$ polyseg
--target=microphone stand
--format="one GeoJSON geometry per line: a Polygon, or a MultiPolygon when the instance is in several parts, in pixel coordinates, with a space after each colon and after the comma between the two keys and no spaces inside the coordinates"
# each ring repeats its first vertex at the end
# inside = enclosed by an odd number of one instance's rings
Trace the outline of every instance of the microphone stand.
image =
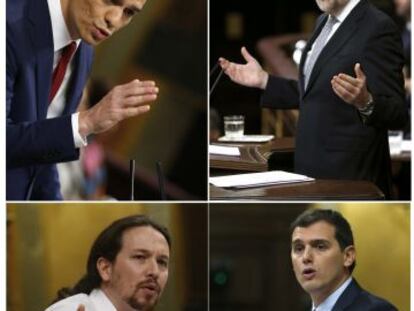
{"type": "MultiPolygon", "coordinates": [[[[220,71],[212,85],[212,86],[209,93],[210,96],[210,98],[213,93],[213,92],[221,78],[224,72],[223,68],[222,70],[221,68],[220,71]]],[[[215,64],[210,72],[210,79],[214,73],[219,67],[219,62],[215,62],[217,63],[215,64]]]]}
{"type": "Polygon", "coordinates": [[[159,161],[157,161],[156,164],[157,173],[158,177],[159,187],[161,200],[166,200],[165,188],[164,181],[164,175],[162,169],[161,162],[159,161]]]}
{"type": "Polygon", "coordinates": [[[130,200],[133,201],[134,201],[134,190],[135,172],[135,161],[136,160],[132,159],[130,161],[130,200]]]}

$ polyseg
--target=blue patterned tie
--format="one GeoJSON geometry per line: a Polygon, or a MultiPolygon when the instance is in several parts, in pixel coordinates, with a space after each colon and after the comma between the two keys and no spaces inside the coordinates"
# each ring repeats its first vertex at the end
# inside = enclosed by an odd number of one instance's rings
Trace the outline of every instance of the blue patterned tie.
{"type": "Polygon", "coordinates": [[[327,39],[332,30],[334,25],[338,22],[337,18],[331,15],[330,15],[326,23],[320,33],[318,37],[315,41],[311,53],[304,69],[305,83],[305,89],[307,88],[308,82],[314,66],[319,55],[323,49],[327,42],[327,39]]]}

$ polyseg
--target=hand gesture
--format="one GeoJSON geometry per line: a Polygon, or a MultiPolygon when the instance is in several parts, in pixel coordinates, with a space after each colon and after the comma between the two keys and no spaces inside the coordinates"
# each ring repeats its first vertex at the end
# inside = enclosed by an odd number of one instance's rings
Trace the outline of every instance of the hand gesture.
{"type": "Polygon", "coordinates": [[[251,56],[245,47],[241,47],[241,53],[243,57],[246,61],[246,64],[237,64],[229,61],[223,58],[219,58],[220,65],[224,71],[230,78],[233,81],[237,83],[245,86],[254,87],[265,89],[268,79],[268,74],[263,70],[261,66],[255,58],[251,56]]]}
{"type": "Polygon", "coordinates": [[[370,93],[368,92],[366,82],[366,77],[361,68],[360,64],[356,63],[354,69],[356,77],[355,78],[351,76],[341,73],[333,77],[331,81],[332,88],[335,93],[343,100],[347,103],[353,105],[358,108],[361,109],[365,107],[372,97],[370,93]]]}
{"type": "Polygon", "coordinates": [[[149,103],[153,101],[157,98],[158,90],[154,81],[140,81],[136,79],[126,84],[114,87],[103,99],[90,109],[79,112],[79,133],[84,137],[88,136],[89,134],[103,132],[114,126],[122,120],[142,114],[149,111],[150,107],[149,103]]]}

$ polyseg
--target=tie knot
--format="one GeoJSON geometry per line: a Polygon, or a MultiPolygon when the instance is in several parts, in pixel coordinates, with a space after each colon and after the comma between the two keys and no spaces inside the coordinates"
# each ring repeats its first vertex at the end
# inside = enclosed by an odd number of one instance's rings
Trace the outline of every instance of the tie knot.
{"type": "Polygon", "coordinates": [[[62,58],[70,58],[74,53],[76,49],[76,42],[72,41],[72,42],[64,47],[62,51],[62,58]]]}
{"type": "Polygon", "coordinates": [[[338,21],[338,20],[335,16],[331,15],[329,15],[328,20],[326,24],[327,25],[329,25],[331,27],[337,23],[338,21]]]}

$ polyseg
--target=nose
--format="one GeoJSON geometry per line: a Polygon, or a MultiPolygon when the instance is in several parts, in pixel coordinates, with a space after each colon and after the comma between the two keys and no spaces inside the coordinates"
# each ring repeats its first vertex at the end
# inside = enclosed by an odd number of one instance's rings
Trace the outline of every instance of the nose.
{"type": "Polygon", "coordinates": [[[155,278],[155,279],[158,278],[159,272],[160,272],[158,263],[155,259],[153,260],[149,260],[148,263],[146,271],[148,276],[151,276],[155,278]]]}
{"type": "Polygon", "coordinates": [[[302,258],[302,260],[305,264],[306,263],[312,262],[313,258],[313,256],[312,251],[310,247],[305,247],[302,258]]]}
{"type": "Polygon", "coordinates": [[[112,32],[116,31],[117,30],[122,27],[123,21],[122,16],[123,18],[123,7],[114,6],[109,9],[108,10],[105,15],[105,19],[106,27],[112,32]]]}

